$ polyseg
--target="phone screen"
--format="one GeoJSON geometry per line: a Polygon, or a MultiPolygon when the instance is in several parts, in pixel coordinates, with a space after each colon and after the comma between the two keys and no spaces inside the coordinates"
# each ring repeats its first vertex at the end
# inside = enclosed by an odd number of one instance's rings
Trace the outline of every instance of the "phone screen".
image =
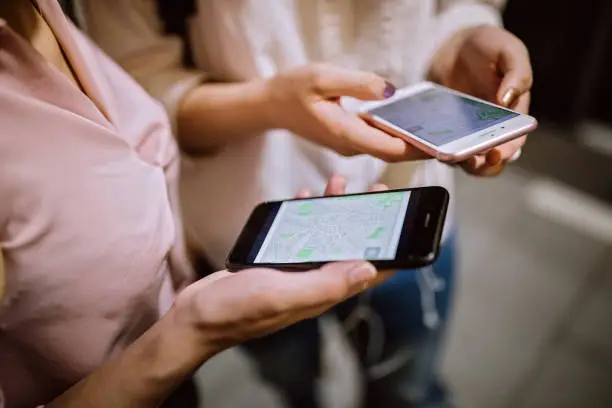
{"type": "Polygon", "coordinates": [[[383,106],[370,110],[370,114],[377,116],[394,125],[436,146],[444,145],[518,116],[518,114],[503,108],[481,102],[436,88],[432,88],[383,106]]]}
{"type": "Polygon", "coordinates": [[[317,198],[276,203],[252,248],[249,261],[254,264],[276,264],[321,262],[362,259],[371,260],[392,260],[396,257],[400,240],[407,215],[411,195],[411,191],[396,191],[371,194],[317,198]]]}

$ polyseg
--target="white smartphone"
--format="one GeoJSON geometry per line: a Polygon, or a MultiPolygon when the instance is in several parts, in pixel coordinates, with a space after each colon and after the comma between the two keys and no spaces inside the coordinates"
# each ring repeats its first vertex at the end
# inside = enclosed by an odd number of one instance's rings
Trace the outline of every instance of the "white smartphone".
{"type": "Polygon", "coordinates": [[[424,82],[398,90],[394,96],[386,100],[362,103],[349,109],[359,114],[371,125],[402,139],[441,161],[451,163],[463,161],[476,154],[482,153],[496,146],[524,135],[536,129],[537,121],[533,117],[510,110],[471,96],[428,82],[424,82]]]}

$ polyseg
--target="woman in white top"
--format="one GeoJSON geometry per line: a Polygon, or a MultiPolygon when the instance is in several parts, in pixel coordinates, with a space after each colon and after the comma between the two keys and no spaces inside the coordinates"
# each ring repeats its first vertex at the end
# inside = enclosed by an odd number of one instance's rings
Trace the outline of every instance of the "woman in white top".
{"type": "MultiPolygon", "coordinates": [[[[253,206],[260,201],[290,197],[302,185],[321,192],[327,177],[338,172],[348,179],[348,192],[363,190],[367,185],[383,179],[394,187],[440,184],[453,191],[451,168],[434,161],[413,161],[422,157],[406,144],[367,126],[329,102],[329,98],[348,95],[365,99],[392,94],[393,86],[384,87],[372,71],[401,87],[427,77],[448,86],[524,111],[528,108],[532,74],[528,54],[522,42],[501,28],[499,10],[504,0],[158,0],[81,0],[76,11],[88,33],[166,107],[172,118],[182,150],[194,158],[183,167],[182,194],[189,243],[216,267],[220,266],[253,206]],[[399,162],[387,168],[386,162],[399,162]]],[[[383,323],[386,341],[382,352],[368,360],[370,378],[367,397],[372,406],[425,406],[440,397],[433,375],[437,345],[443,330],[451,286],[453,217],[452,212],[445,233],[443,255],[432,271],[399,274],[369,297],[383,323]]],[[[285,390],[293,406],[312,406],[319,338],[315,322],[306,322],[283,333],[249,345],[265,377],[285,390]]],[[[520,139],[469,160],[461,166],[471,174],[483,176],[499,174],[525,141],[520,139]]],[[[349,304],[337,311],[342,318],[351,313],[354,305],[349,304]]]]}

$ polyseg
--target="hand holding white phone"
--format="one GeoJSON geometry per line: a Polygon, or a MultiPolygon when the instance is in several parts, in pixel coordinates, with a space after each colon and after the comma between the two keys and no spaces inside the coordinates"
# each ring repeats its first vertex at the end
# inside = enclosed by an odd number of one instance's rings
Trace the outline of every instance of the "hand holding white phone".
{"type": "MultiPolygon", "coordinates": [[[[347,109],[359,114],[373,126],[402,139],[435,158],[446,163],[457,163],[533,131],[537,126],[537,122],[534,118],[452,90],[429,82],[423,82],[412,86],[398,90],[395,95],[387,100],[357,103],[350,100],[343,100],[343,106],[347,109]]],[[[510,161],[516,160],[521,155],[519,150],[510,161]]]]}

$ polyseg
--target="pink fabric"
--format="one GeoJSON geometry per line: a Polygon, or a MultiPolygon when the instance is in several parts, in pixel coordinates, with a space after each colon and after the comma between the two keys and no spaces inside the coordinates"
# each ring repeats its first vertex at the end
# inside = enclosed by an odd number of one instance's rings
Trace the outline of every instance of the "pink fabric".
{"type": "Polygon", "coordinates": [[[55,0],[38,0],[41,11],[54,31],[88,96],[82,93],[4,23],[0,24],[0,242],[5,260],[7,292],[0,308],[0,405],[9,408],[32,407],[49,401],[85,376],[148,329],[168,307],[172,299],[172,284],[176,290],[192,278],[185,256],[175,203],[178,155],[163,108],[156,103],[118,67],[108,59],[66,20],[55,0]]]}

